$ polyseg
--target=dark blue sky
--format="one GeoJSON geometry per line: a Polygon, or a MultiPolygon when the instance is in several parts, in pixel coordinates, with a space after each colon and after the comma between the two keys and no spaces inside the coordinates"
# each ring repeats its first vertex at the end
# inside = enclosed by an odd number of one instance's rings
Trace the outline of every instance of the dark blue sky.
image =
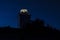
{"type": "Polygon", "coordinates": [[[32,16],[31,20],[32,19],[33,20],[37,18],[43,19],[47,25],[48,24],[49,24],[56,28],[60,29],[60,1],[56,0],[0,0],[0,26],[5,26],[9,25],[15,27],[17,27],[18,21],[17,22],[18,17],[17,19],[18,16],[17,15],[18,13],[21,8],[27,8],[31,14],[32,16]]]}

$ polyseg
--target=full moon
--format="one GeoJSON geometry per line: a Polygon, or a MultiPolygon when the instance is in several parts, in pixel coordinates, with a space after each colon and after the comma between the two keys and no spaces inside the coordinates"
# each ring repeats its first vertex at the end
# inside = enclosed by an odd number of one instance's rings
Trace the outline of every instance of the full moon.
{"type": "Polygon", "coordinates": [[[24,13],[29,11],[26,9],[22,9],[21,8],[20,13],[23,12],[24,13]]]}

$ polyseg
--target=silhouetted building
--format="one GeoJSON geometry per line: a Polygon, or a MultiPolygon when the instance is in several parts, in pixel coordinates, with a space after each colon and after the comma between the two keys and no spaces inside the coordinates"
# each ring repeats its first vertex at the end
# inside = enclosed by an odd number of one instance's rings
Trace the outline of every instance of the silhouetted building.
{"type": "Polygon", "coordinates": [[[21,29],[26,28],[26,25],[29,21],[30,23],[30,14],[29,14],[27,9],[21,9],[19,15],[19,21],[20,19],[19,25],[20,23],[20,28],[23,28],[21,29]]]}

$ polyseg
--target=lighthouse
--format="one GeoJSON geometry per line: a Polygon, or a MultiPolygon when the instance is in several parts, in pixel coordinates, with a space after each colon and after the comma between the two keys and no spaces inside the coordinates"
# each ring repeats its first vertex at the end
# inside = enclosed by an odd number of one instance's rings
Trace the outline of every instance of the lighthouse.
{"type": "Polygon", "coordinates": [[[27,9],[21,9],[19,15],[19,20],[20,28],[22,29],[26,28],[26,24],[30,22],[30,15],[27,9]]]}

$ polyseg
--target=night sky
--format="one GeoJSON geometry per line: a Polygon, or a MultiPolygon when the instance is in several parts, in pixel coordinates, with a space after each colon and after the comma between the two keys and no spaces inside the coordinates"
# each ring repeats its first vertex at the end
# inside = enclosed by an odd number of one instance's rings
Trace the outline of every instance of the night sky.
{"type": "Polygon", "coordinates": [[[32,16],[31,17],[32,20],[35,20],[37,18],[44,20],[46,24],[50,24],[51,25],[55,28],[60,29],[60,1],[56,0],[0,0],[0,26],[5,26],[9,25],[15,27],[13,28],[17,28],[18,22],[18,13],[20,9],[25,8],[29,10],[29,14],[30,12],[32,16]]]}

